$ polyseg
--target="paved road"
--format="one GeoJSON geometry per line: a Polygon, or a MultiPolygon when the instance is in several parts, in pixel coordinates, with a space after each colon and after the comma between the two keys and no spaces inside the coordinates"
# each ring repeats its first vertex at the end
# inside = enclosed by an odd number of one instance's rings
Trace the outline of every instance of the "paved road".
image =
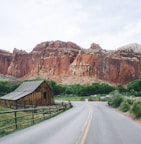
{"type": "Polygon", "coordinates": [[[90,129],[86,140],[86,144],[141,144],[141,125],[134,122],[130,119],[122,115],[122,114],[111,108],[105,103],[101,103],[92,103],[90,104],[92,109],[93,109],[93,116],[90,129]]]}
{"type": "Polygon", "coordinates": [[[112,109],[108,107],[106,103],[96,102],[74,102],[74,108],[63,113],[53,118],[36,125],[30,127],[19,131],[9,135],[2,138],[0,138],[0,144],[141,144],[141,125],[137,124],[133,122],[128,118],[124,116],[112,109]]]}
{"type": "Polygon", "coordinates": [[[83,131],[85,131],[85,126],[88,118],[89,112],[89,107],[88,103],[76,103],[78,102],[74,103],[74,108],[71,109],[53,118],[36,125],[30,127],[15,133],[9,135],[2,138],[0,138],[0,144],[79,144],[81,140],[81,136],[83,135],[83,131]]]}

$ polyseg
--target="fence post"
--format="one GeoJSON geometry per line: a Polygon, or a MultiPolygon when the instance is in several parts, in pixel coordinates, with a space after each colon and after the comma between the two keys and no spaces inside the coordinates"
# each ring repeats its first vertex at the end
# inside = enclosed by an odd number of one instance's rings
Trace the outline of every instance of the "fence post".
{"type": "Polygon", "coordinates": [[[71,101],[70,103],[70,99],[68,102],[71,109],[72,106],[71,101]]]}
{"type": "Polygon", "coordinates": [[[32,121],[34,125],[34,108],[32,108],[32,121]]]}
{"type": "Polygon", "coordinates": [[[17,128],[17,112],[15,110],[14,112],[15,124],[16,130],[17,128]]]}
{"type": "Polygon", "coordinates": [[[45,109],[43,107],[42,111],[43,109],[43,117],[45,120],[45,109]]]}
{"type": "Polygon", "coordinates": [[[50,117],[51,115],[51,108],[49,106],[48,111],[50,117]]]}

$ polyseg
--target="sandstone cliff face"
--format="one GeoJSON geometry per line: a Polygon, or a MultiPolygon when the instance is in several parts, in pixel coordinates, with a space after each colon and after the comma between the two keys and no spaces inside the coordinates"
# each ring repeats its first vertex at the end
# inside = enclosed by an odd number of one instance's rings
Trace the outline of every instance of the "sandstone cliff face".
{"type": "Polygon", "coordinates": [[[12,54],[9,52],[2,50],[0,50],[0,73],[6,75],[7,74],[7,70],[11,62],[12,58],[12,54]]]}
{"type": "Polygon", "coordinates": [[[96,79],[94,80],[100,80],[111,83],[118,84],[126,84],[136,79],[141,78],[141,46],[139,45],[136,46],[139,48],[136,49],[134,46],[134,43],[133,45],[129,45],[125,48],[124,49],[120,48],[119,50],[115,51],[110,51],[102,50],[100,47],[96,48],[91,47],[88,51],[87,49],[86,52],[77,56],[75,60],[70,66],[69,70],[71,75],[81,77],[88,76],[94,78],[96,79]],[[138,53],[137,50],[138,49],[138,53]],[[140,49],[140,53],[139,51],[140,49]]]}
{"type": "Polygon", "coordinates": [[[15,48],[11,57],[11,60],[7,70],[7,74],[10,75],[17,77],[21,77],[27,74],[29,70],[30,65],[29,62],[30,62],[29,60],[30,58],[28,53],[24,51],[20,50],[19,50],[15,48]]]}
{"type": "Polygon", "coordinates": [[[75,44],[71,42],[53,41],[50,42],[44,42],[40,44],[37,45],[30,54],[31,59],[32,57],[31,65],[31,69],[29,73],[28,74],[32,76],[39,74],[38,75],[38,76],[49,79],[54,79],[58,81],[60,81],[63,76],[67,75],[70,64],[72,63],[77,55],[81,49],[80,47],[75,44]]]}
{"type": "Polygon", "coordinates": [[[43,42],[39,44],[34,48],[32,52],[28,53],[22,50],[14,49],[13,53],[5,52],[7,51],[0,50],[0,73],[2,74],[16,76],[17,78],[21,78],[28,79],[36,77],[40,77],[54,80],[60,83],[70,84],[75,83],[91,83],[101,81],[117,84],[126,84],[131,81],[135,79],[141,78],[141,46],[137,44],[133,44],[122,47],[115,51],[107,51],[102,49],[98,44],[92,43],[89,49],[82,49],[77,45],[71,42],[55,41],[49,41],[47,42],[43,42]]]}

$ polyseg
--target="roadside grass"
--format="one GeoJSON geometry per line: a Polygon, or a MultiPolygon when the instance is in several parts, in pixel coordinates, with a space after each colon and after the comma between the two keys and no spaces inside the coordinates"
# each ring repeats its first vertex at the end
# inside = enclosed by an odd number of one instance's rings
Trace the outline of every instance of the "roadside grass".
{"type": "Polygon", "coordinates": [[[55,96],[55,100],[69,101],[80,101],[81,99],[82,98],[78,96],[68,95],[58,95],[60,96],[55,96]]]}
{"type": "MultiPolygon", "coordinates": [[[[34,115],[34,119],[33,120],[33,115],[32,111],[24,112],[17,112],[16,115],[17,121],[16,119],[17,123],[17,127],[16,128],[15,121],[15,116],[13,112],[12,113],[8,113],[0,114],[0,137],[4,136],[5,135],[9,134],[15,131],[20,130],[24,128],[28,127],[41,122],[45,120],[49,119],[56,116],[61,113],[71,108],[66,107],[59,111],[56,111],[56,110],[50,113],[46,113],[46,114],[43,113],[39,110],[36,111],[34,115]]],[[[14,110],[3,106],[0,106],[0,112],[5,111],[7,111],[14,110]]]]}
{"type": "Polygon", "coordinates": [[[64,101],[85,101],[86,98],[88,101],[100,101],[102,96],[103,95],[95,95],[87,96],[83,96],[69,95],[58,95],[60,96],[55,96],[55,100],[64,101]]]}
{"type": "Polygon", "coordinates": [[[13,110],[11,109],[0,105],[0,111],[4,111],[13,110]]]}
{"type": "MultiPolygon", "coordinates": [[[[16,130],[15,125],[15,118],[14,113],[6,113],[4,114],[0,114],[0,137],[1,136],[8,134],[16,130]],[[7,125],[11,125],[12,126],[5,129],[1,129],[3,127],[9,126],[7,125]]],[[[32,118],[31,113],[27,112],[18,112],[17,115],[18,123],[21,123],[25,121],[33,119],[32,118]],[[23,117],[24,116],[26,117],[23,117]]],[[[30,125],[32,125],[32,121],[29,121],[29,122],[22,125],[19,125],[17,128],[17,130],[27,127],[30,125]]],[[[7,111],[14,110],[3,106],[0,106],[0,112],[5,111],[7,111]]]]}

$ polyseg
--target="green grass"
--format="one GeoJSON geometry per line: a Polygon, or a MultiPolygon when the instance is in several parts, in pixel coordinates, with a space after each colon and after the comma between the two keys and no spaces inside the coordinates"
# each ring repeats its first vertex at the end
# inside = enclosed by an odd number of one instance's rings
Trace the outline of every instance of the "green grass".
{"type": "Polygon", "coordinates": [[[68,100],[73,101],[80,101],[81,99],[81,97],[77,96],[70,96],[64,95],[66,96],[55,96],[55,100],[70,101],[68,100]]]}
{"type": "MultiPolygon", "coordinates": [[[[17,117],[17,122],[18,124],[16,129],[15,122],[15,116],[13,112],[11,113],[0,114],[0,133],[0,137],[13,132],[17,130],[19,130],[30,126],[34,124],[36,124],[42,121],[46,120],[55,116],[59,114],[64,111],[69,109],[69,107],[67,107],[65,108],[61,109],[63,110],[57,111],[55,108],[51,114],[46,113],[46,114],[41,113],[44,112],[48,112],[48,109],[44,109],[44,111],[40,111],[41,109],[36,110],[36,113],[35,111],[34,116],[35,120],[32,119],[32,112],[31,110],[27,112],[18,112],[16,113],[17,117]],[[1,128],[6,127],[12,125],[14,125],[5,129],[1,129],[1,128]]],[[[0,107],[0,112],[4,111],[8,111],[12,110],[12,109],[1,106],[0,107]]]]}
{"type": "Polygon", "coordinates": [[[60,100],[65,101],[85,101],[85,99],[88,99],[90,101],[99,101],[100,100],[100,96],[96,95],[98,96],[79,96],[67,95],[64,95],[60,96],[55,96],[55,100],[58,100],[62,101],[60,100]]]}
{"type": "Polygon", "coordinates": [[[13,110],[11,109],[0,105],[0,111],[4,111],[13,110]]]}
{"type": "MultiPolygon", "coordinates": [[[[15,124],[14,113],[7,113],[3,114],[0,114],[0,128],[5,127],[10,125],[14,125],[15,124]]],[[[19,123],[24,121],[31,120],[32,116],[31,118],[31,112],[30,115],[26,112],[17,112],[17,118],[18,116],[17,120],[19,123]],[[26,117],[22,117],[25,115],[26,115],[26,117]]],[[[16,130],[16,127],[14,126],[10,126],[12,127],[9,127],[3,130],[0,130],[0,136],[2,136],[10,133],[16,130]]],[[[0,106],[0,112],[3,111],[9,111],[14,109],[7,108],[3,106],[0,106]]],[[[17,129],[21,129],[21,127],[27,127],[27,125],[31,125],[33,123],[31,122],[24,124],[23,126],[19,125],[17,129]]]]}

